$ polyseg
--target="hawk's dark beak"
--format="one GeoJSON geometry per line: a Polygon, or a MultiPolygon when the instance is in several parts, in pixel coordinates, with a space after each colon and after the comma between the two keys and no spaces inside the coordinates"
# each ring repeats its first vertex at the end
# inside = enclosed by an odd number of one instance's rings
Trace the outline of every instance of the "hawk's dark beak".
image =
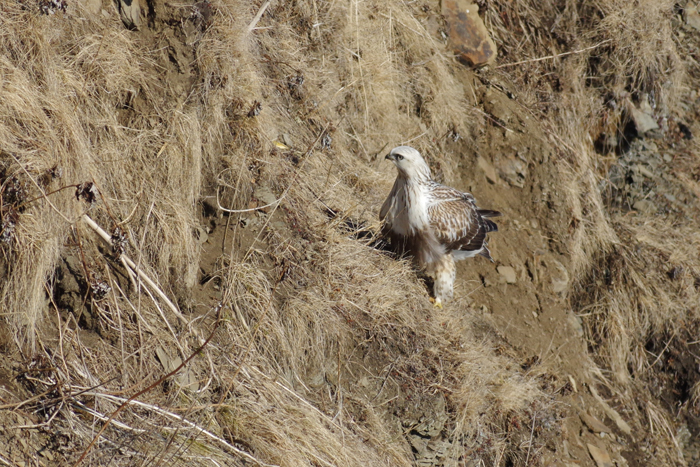
{"type": "Polygon", "coordinates": [[[397,160],[396,159],[395,155],[394,155],[391,153],[390,153],[386,155],[385,159],[393,161],[397,160]]]}

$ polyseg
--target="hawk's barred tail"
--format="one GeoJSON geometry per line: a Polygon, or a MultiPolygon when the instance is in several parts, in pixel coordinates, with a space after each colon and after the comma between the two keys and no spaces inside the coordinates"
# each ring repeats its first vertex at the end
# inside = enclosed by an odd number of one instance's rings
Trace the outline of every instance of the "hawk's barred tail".
{"type": "Polygon", "coordinates": [[[485,243],[482,249],[482,250],[477,254],[486,258],[492,262],[494,262],[493,258],[491,257],[490,252],[486,245],[485,243]]]}
{"type": "Polygon", "coordinates": [[[486,233],[487,232],[494,232],[498,231],[498,226],[494,222],[489,220],[490,219],[483,219],[486,233]]]}
{"type": "Polygon", "coordinates": [[[492,210],[478,209],[477,208],[477,212],[483,219],[486,232],[494,232],[498,231],[498,227],[494,222],[489,220],[488,218],[498,217],[502,215],[500,212],[492,210]]]}
{"type": "Polygon", "coordinates": [[[502,213],[498,211],[493,210],[477,209],[478,214],[485,218],[489,218],[498,217],[502,216],[502,213]]]}

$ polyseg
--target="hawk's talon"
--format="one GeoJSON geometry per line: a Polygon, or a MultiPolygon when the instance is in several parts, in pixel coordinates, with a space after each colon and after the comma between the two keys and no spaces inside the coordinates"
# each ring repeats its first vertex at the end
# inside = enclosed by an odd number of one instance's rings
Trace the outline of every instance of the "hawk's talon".
{"type": "Polygon", "coordinates": [[[430,302],[433,303],[434,307],[437,308],[443,309],[443,307],[442,302],[440,298],[434,298],[430,297],[430,302]]]}

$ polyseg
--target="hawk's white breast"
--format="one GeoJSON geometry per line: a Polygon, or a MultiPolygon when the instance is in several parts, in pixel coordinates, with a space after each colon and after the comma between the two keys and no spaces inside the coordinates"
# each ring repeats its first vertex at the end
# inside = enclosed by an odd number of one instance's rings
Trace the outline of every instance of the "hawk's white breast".
{"type": "Polygon", "coordinates": [[[428,198],[427,187],[422,184],[411,183],[404,179],[400,178],[396,180],[395,188],[395,196],[390,196],[391,202],[386,218],[386,222],[390,225],[392,231],[397,234],[408,236],[415,236],[418,232],[429,228],[430,222],[428,212],[428,198]]]}

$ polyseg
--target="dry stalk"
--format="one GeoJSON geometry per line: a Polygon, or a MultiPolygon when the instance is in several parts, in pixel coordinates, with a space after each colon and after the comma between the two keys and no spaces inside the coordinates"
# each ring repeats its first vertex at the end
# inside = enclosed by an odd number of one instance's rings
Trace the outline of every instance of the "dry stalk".
{"type": "MultiPolygon", "coordinates": [[[[135,271],[142,280],[148,284],[151,288],[168,306],[175,315],[185,324],[190,324],[178,309],[157,284],[140,268],[126,255],[122,254],[121,256],[128,266],[135,271]]],[[[111,236],[86,214],[84,214],[82,218],[107,244],[112,245],[111,236]]]]}
{"type": "Polygon", "coordinates": [[[176,368],[163,376],[144,389],[136,393],[122,403],[110,416],[73,466],[77,467],[80,465],[96,442],[112,421],[122,410],[138,397],[148,392],[156,387],[168,378],[174,375],[185,366],[198,354],[205,348],[214,336],[220,323],[220,314],[223,307],[223,303],[219,303],[216,307],[216,319],[212,331],[203,344],[188,357],[176,368]]]}
{"type": "Polygon", "coordinates": [[[552,55],[531,59],[510,63],[500,65],[495,67],[496,69],[513,66],[534,62],[558,58],[565,56],[582,53],[586,51],[595,49],[603,45],[612,41],[612,39],[607,39],[596,44],[582,49],[552,55]]]}
{"type": "Polygon", "coordinates": [[[125,404],[138,406],[168,417],[183,423],[196,430],[198,434],[202,434],[215,441],[235,453],[255,463],[264,467],[280,467],[275,465],[262,462],[250,454],[237,448],[229,443],[225,440],[193,422],[187,420],[184,416],[173,413],[155,405],[149,404],[136,400],[122,398],[111,394],[94,392],[85,394],[90,396],[107,399],[125,404]]]}
{"type": "Polygon", "coordinates": [[[254,29],[261,18],[265,11],[269,6],[271,2],[270,0],[267,0],[260,8],[248,27],[248,32],[250,32],[254,29]]]}

